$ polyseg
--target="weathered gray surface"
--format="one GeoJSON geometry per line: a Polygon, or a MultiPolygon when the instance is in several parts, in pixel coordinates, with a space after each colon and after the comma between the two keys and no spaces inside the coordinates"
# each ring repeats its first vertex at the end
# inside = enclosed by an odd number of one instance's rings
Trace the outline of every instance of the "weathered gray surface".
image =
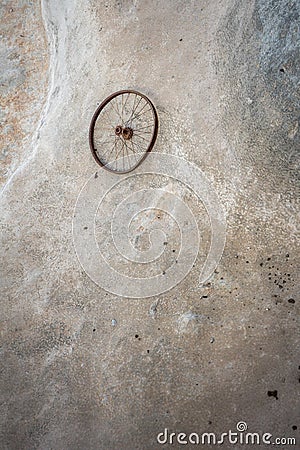
{"type": "MultiPolygon", "coordinates": [[[[297,258],[297,196],[299,192],[299,2],[269,1],[114,1],[42,1],[43,23],[39,7],[30,2],[2,2],[2,28],[7,38],[1,72],[7,127],[21,122],[22,133],[10,128],[1,151],[4,165],[2,181],[7,183],[1,197],[2,284],[1,289],[1,449],[157,449],[156,435],[166,427],[171,431],[223,433],[244,419],[252,432],[269,432],[276,436],[295,436],[298,417],[296,391],[299,387],[299,338],[297,324],[296,270],[297,258]],[[197,287],[202,254],[189,275],[180,285],[159,297],[140,300],[120,298],[101,289],[88,278],[78,262],[72,243],[72,217],[76,200],[82,186],[97,169],[89,153],[86,131],[98,101],[120,88],[135,88],[150,96],[158,110],[161,128],[155,150],[181,156],[197,164],[207,175],[226,210],[228,224],[226,249],[218,268],[205,287],[197,287]],[[15,35],[17,23],[26,28],[27,44],[22,47],[15,35]],[[44,24],[50,45],[44,39],[44,24]],[[18,152],[12,150],[16,138],[18,152]],[[277,391],[277,399],[267,391],[277,391]]],[[[204,209],[193,200],[185,200],[198,215],[206,244],[208,233],[204,209]]],[[[152,180],[145,178],[136,181],[136,188],[146,188],[152,180]]],[[[115,206],[107,201],[106,211],[115,206]]],[[[168,257],[159,268],[167,267],[168,257]]],[[[108,175],[98,171],[99,178],[108,175]]]]}
{"type": "Polygon", "coordinates": [[[1,145],[0,156],[1,165],[0,174],[1,189],[10,178],[12,174],[30,153],[31,140],[36,128],[36,125],[40,115],[42,106],[46,98],[48,59],[47,43],[41,16],[41,10],[39,2],[31,2],[23,0],[16,1],[2,1],[0,7],[1,29],[1,42],[0,47],[1,63],[0,84],[1,106],[0,114],[1,122],[1,132],[0,141],[1,145]]]}

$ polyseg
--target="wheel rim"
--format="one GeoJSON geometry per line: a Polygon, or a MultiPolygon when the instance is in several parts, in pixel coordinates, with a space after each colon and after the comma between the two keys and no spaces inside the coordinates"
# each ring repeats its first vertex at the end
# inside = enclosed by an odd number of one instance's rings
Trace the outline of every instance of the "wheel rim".
{"type": "Polygon", "coordinates": [[[119,173],[126,173],[132,171],[142,162],[153,147],[157,136],[158,128],[158,117],[153,104],[145,95],[133,90],[123,90],[115,93],[106,98],[97,109],[94,114],[90,125],[89,138],[90,147],[93,155],[97,163],[102,167],[112,172],[119,173]]]}

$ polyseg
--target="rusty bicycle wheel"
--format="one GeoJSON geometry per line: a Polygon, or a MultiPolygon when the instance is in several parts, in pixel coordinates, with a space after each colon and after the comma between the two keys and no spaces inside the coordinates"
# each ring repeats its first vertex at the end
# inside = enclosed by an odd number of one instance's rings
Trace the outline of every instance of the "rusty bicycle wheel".
{"type": "Polygon", "coordinates": [[[121,90],[111,95],[104,100],[96,110],[92,118],[89,131],[89,143],[92,154],[95,160],[100,166],[109,171],[121,174],[130,172],[140,165],[147,155],[152,149],[155,143],[158,131],[158,117],[154,106],[150,100],[145,95],[133,90],[121,90]]]}

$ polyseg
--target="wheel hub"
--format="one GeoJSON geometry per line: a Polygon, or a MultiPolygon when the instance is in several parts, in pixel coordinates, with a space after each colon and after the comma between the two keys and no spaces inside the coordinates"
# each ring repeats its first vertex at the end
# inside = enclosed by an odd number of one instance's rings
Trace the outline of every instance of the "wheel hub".
{"type": "Polygon", "coordinates": [[[118,125],[115,129],[115,134],[118,136],[122,136],[125,140],[129,140],[131,139],[133,135],[133,131],[131,128],[127,127],[123,127],[120,125],[118,125]]]}

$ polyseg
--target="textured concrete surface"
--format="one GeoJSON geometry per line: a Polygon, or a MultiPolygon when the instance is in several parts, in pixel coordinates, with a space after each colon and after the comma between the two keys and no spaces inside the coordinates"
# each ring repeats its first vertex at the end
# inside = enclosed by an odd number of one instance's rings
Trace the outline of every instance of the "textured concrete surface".
{"type": "Polygon", "coordinates": [[[0,7],[1,29],[1,42],[0,46],[1,58],[0,88],[1,102],[0,116],[1,120],[1,134],[0,138],[1,148],[0,159],[1,163],[0,174],[1,189],[17,168],[30,154],[31,139],[35,132],[42,105],[46,98],[48,62],[48,55],[46,38],[41,15],[41,10],[39,2],[30,2],[22,0],[17,1],[2,1],[0,7]]]}
{"type": "MultiPolygon", "coordinates": [[[[1,146],[1,278],[1,449],[160,449],[155,436],[166,428],[173,432],[223,432],[236,429],[236,422],[246,421],[250,432],[272,433],[274,437],[296,437],[299,430],[299,367],[298,299],[299,145],[299,1],[191,1],[147,1],[45,0],[41,2],[2,1],[1,88],[4,129],[1,146]],[[89,150],[87,136],[90,120],[98,102],[114,91],[131,87],[149,95],[158,110],[160,129],[155,151],[181,156],[199,166],[210,181],[227,213],[227,243],[218,269],[203,287],[197,284],[203,257],[201,253],[189,275],[175,288],[159,296],[141,300],[118,297],[101,289],[89,278],[79,264],[72,242],[72,221],[75,202],[83,185],[95,172],[104,179],[108,175],[96,167],[89,150]]],[[[200,221],[204,254],[210,237],[204,206],[186,194],[186,201],[200,221]]],[[[110,256],[104,217],[98,217],[98,241],[110,256]]],[[[147,176],[136,181],[139,190],[150,185],[161,189],[168,181],[147,176]]],[[[118,191],[103,206],[106,217],[123,196],[118,191]]],[[[170,251],[152,270],[164,271],[172,257],[170,251]]],[[[246,448],[226,443],[221,448],[246,448]]],[[[176,248],[176,232],[169,242],[176,248]]],[[[181,448],[178,443],[164,448],[181,448]]]]}

